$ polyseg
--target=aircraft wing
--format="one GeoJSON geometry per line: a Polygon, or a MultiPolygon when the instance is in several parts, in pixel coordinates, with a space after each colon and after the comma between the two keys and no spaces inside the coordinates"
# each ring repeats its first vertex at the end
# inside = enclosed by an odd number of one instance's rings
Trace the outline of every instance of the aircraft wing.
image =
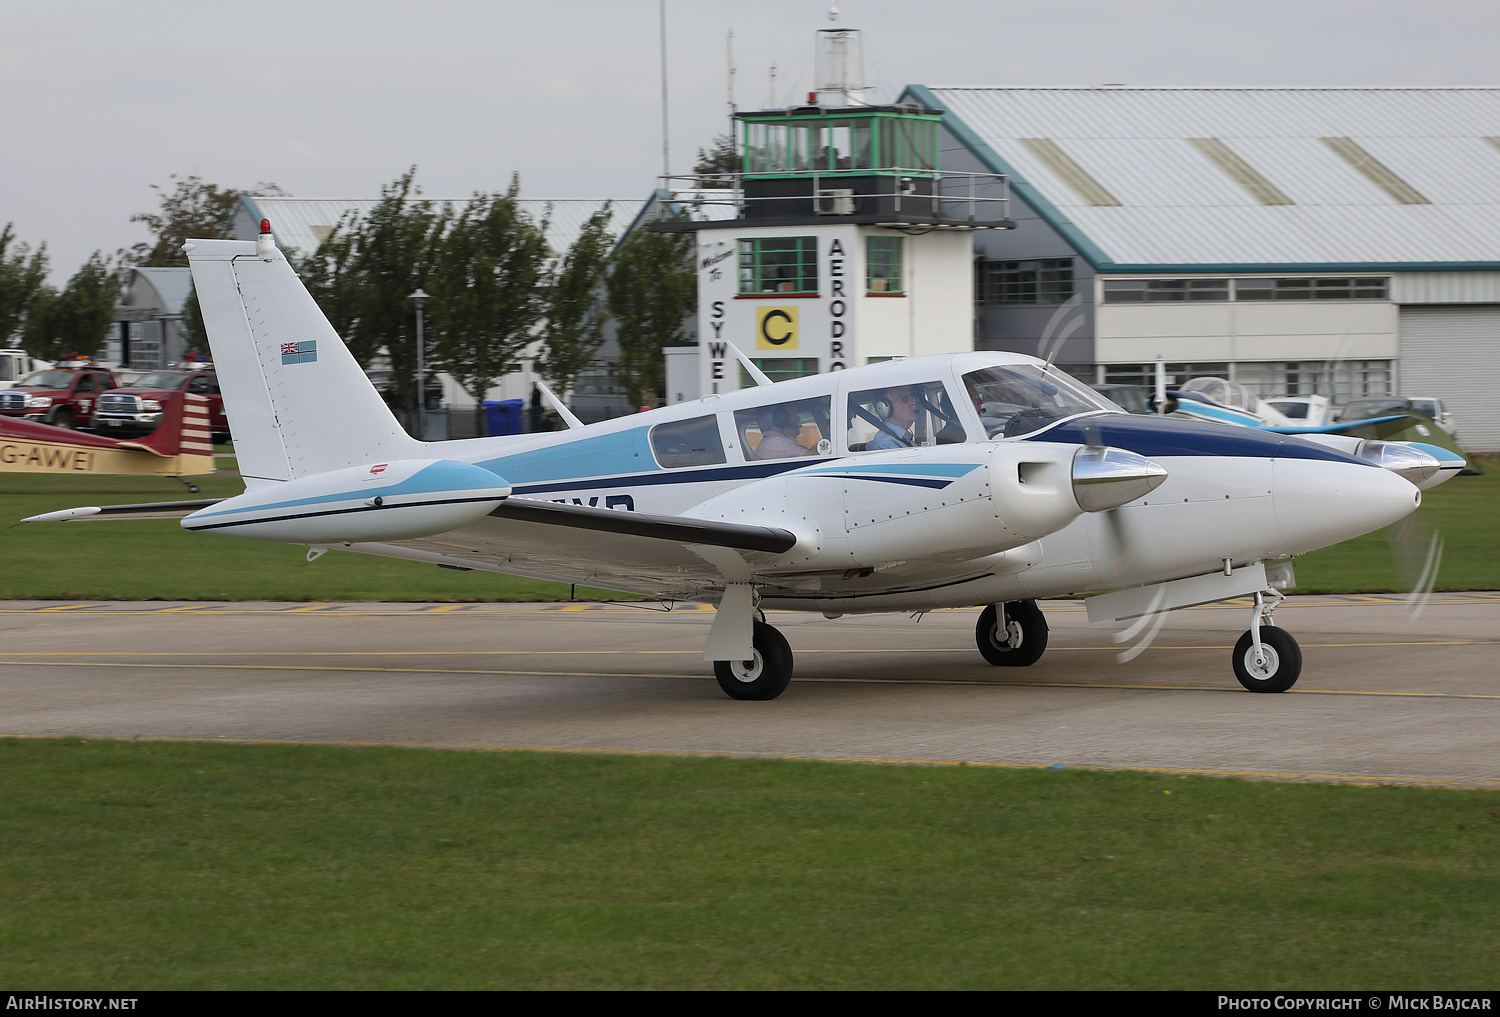
{"type": "Polygon", "coordinates": [[[628,588],[638,589],[643,581],[666,594],[685,594],[747,578],[755,566],[788,550],[798,541],[795,533],[775,527],[511,498],[476,523],[440,534],[377,545],[355,544],[349,549],[425,561],[449,567],[503,572],[565,582],[611,587],[611,580],[628,580],[628,588]]]}
{"type": "Polygon", "coordinates": [[[1463,474],[1477,474],[1481,471],[1475,466],[1474,461],[1461,450],[1451,435],[1430,419],[1412,414],[1398,414],[1361,420],[1349,421],[1318,427],[1281,427],[1264,429],[1288,435],[1343,435],[1370,440],[1414,442],[1440,447],[1464,459],[1463,474]]]}
{"type": "Polygon", "coordinates": [[[732,549],[780,554],[790,550],[798,540],[792,532],[773,527],[642,513],[513,498],[495,509],[490,515],[499,519],[597,531],[608,534],[636,536],[673,543],[718,546],[732,549]]]}

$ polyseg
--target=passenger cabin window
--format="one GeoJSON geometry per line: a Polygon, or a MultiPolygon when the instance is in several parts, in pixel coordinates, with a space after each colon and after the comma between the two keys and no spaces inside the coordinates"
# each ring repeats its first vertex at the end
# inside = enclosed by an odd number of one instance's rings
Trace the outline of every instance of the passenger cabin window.
{"type": "Polygon", "coordinates": [[[650,443],[657,462],[664,468],[677,468],[724,464],[726,459],[715,416],[711,415],[657,425],[650,432],[650,443]]]}
{"type": "Polygon", "coordinates": [[[803,400],[783,402],[738,411],[734,414],[735,428],[747,461],[765,461],[827,454],[832,450],[828,441],[831,398],[824,396],[803,400]]]}
{"type": "Polygon", "coordinates": [[[850,452],[889,450],[965,442],[967,435],[950,394],[942,383],[933,381],[912,383],[850,393],[847,407],[847,441],[850,452]]]}
{"type": "Polygon", "coordinates": [[[1081,413],[1102,410],[1119,412],[1119,408],[1079,382],[1060,372],[1035,365],[1015,365],[989,368],[965,374],[963,379],[967,395],[979,414],[987,437],[1011,437],[1030,433],[1066,417],[1081,413]]]}

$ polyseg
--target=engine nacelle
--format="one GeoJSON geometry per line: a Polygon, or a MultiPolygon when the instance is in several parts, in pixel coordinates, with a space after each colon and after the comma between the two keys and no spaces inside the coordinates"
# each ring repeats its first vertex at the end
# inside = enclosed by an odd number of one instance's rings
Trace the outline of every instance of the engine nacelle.
{"type": "Polygon", "coordinates": [[[399,540],[431,535],[471,523],[487,515],[510,495],[510,484],[482,467],[449,460],[409,460],[358,466],[265,485],[182,518],[181,524],[185,529],[280,542],[324,544],[399,540]]]}
{"type": "Polygon", "coordinates": [[[1111,448],[1110,467],[1121,475],[1105,479],[1091,458],[1087,469],[1074,462],[1085,450],[1076,444],[1028,441],[966,444],[884,452],[821,463],[741,487],[710,500],[684,514],[695,517],[775,526],[799,534],[797,547],[760,568],[772,571],[871,567],[897,561],[961,561],[1011,550],[1063,528],[1085,511],[1106,507],[1103,490],[1112,484],[1121,491],[1134,481],[1141,495],[1165,478],[1165,470],[1134,454],[1111,448]],[[1118,469],[1128,459],[1153,476],[1148,487],[1118,469]]]}

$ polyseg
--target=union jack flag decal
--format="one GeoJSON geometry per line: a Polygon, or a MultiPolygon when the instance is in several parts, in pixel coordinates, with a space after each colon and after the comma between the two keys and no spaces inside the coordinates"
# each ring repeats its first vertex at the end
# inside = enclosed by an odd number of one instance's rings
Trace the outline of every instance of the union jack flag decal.
{"type": "Polygon", "coordinates": [[[281,343],[281,361],[283,365],[316,362],[317,358],[316,341],[281,343]]]}

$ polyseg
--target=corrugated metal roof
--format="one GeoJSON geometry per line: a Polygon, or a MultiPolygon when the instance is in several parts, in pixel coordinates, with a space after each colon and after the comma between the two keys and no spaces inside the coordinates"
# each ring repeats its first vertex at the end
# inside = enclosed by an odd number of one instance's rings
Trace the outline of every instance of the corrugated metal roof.
{"type": "Polygon", "coordinates": [[[956,133],[997,171],[1010,174],[1018,196],[1061,230],[1101,269],[1170,265],[1185,270],[1195,267],[1366,266],[1463,264],[1500,267],[1500,145],[1490,140],[1500,135],[1500,88],[1368,89],[983,89],[910,87],[915,97],[945,108],[956,133]],[[1217,139],[1292,204],[1264,204],[1191,139],[1217,139]],[[1036,152],[1037,138],[1046,139],[1121,204],[1115,207],[1088,202],[1036,152]],[[1322,139],[1347,139],[1429,204],[1406,204],[1322,139]]]}
{"type": "MultiPolygon", "coordinates": [[[[329,230],[348,213],[358,217],[368,214],[379,203],[379,199],[334,199],[279,197],[247,197],[242,200],[242,209],[247,212],[242,223],[237,223],[236,234],[240,239],[253,239],[259,218],[269,218],[279,245],[309,253],[316,249],[329,230]]],[[[559,254],[565,253],[576,240],[588,218],[601,208],[607,200],[611,202],[610,231],[617,234],[629,224],[641,202],[639,198],[589,199],[521,199],[518,204],[538,222],[546,221],[545,235],[550,246],[559,254]]],[[[437,208],[449,203],[456,208],[466,207],[471,198],[427,198],[437,208]]]]}
{"type": "Polygon", "coordinates": [[[170,314],[180,314],[192,289],[191,269],[186,267],[142,267],[131,269],[152,287],[160,299],[161,304],[170,314]]]}

